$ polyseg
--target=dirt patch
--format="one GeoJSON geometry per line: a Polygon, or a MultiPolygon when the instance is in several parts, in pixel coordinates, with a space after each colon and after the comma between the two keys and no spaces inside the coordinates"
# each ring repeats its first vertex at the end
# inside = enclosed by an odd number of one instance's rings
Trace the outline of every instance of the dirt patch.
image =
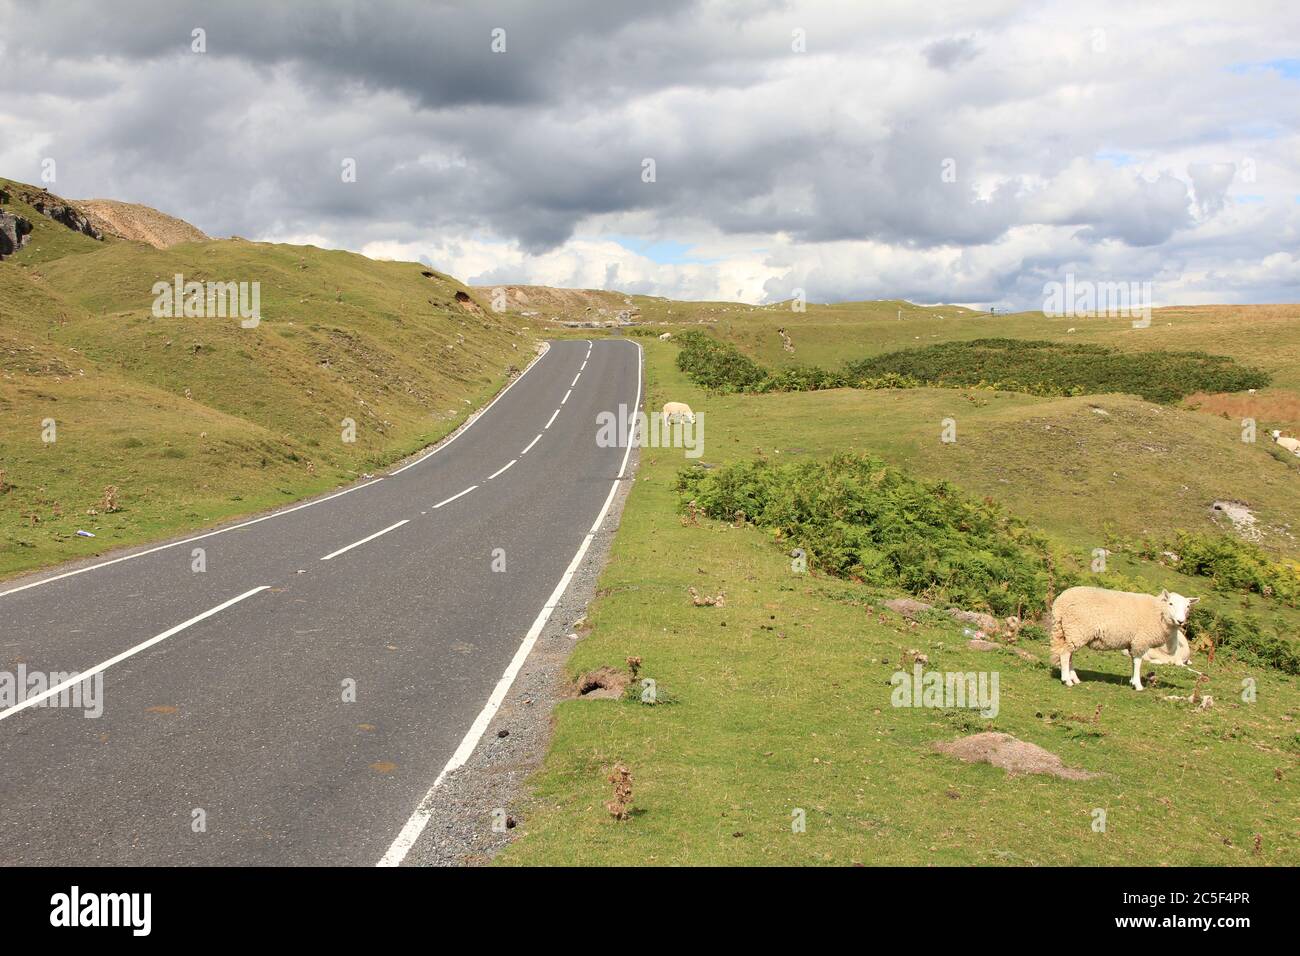
{"type": "Polygon", "coordinates": [[[1221,514],[1230,520],[1235,531],[1244,538],[1248,540],[1258,540],[1261,535],[1256,523],[1256,518],[1246,503],[1238,501],[1222,500],[1216,500],[1211,506],[1212,515],[1217,518],[1221,514]]]}
{"type": "Polygon", "coordinates": [[[948,742],[939,742],[933,745],[935,750],[969,763],[988,763],[1005,771],[1012,776],[1028,774],[1046,774],[1068,780],[1089,780],[1099,775],[1079,769],[1067,767],[1058,756],[1036,745],[1022,741],[1009,734],[994,732],[983,732],[948,742]]]}
{"type": "Polygon", "coordinates": [[[606,666],[580,676],[576,686],[578,696],[587,699],[621,699],[630,678],[626,673],[611,667],[606,666]]]}
{"type": "Polygon", "coordinates": [[[129,240],[143,242],[160,250],[180,243],[209,241],[209,237],[190,223],[147,206],[113,200],[93,199],[73,201],[88,218],[91,225],[100,231],[129,240]]]}

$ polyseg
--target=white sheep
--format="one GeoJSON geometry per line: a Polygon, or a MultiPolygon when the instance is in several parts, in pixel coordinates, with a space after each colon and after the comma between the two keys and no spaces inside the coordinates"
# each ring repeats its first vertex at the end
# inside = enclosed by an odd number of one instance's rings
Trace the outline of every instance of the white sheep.
{"type": "Polygon", "coordinates": [[[674,422],[684,419],[693,425],[695,422],[695,417],[689,405],[679,402],[668,402],[663,407],[662,416],[665,422],[674,422]]]}
{"type": "Polygon", "coordinates": [[[1162,645],[1149,649],[1141,658],[1148,663],[1161,665],[1172,664],[1179,666],[1187,666],[1191,656],[1191,648],[1183,629],[1179,628],[1177,634],[1177,648],[1172,654],[1162,645]]]}
{"type": "Polygon", "coordinates": [[[1282,436],[1281,432],[1277,430],[1273,430],[1271,434],[1277,444],[1290,451],[1295,455],[1300,456],[1300,441],[1295,438],[1286,436],[1282,436]]]}
{"type": "Polygon", "coordinates": [[[672,337],[672,332],[664,332],[658,336],[659,340],[664,341],[669,341],[672,337]]]}
{"type": "Polygon", "coordinates": [[[1132,687],[1142,691],[1141,668],[1143,657],[1149,650],[1162,646],[1171,657],[1178,654],[1178,636],[1198,598],[1190,598],[1163,590],[1159,596],[1089,587],[1073,587],[1062,593],[1052,605],[1051,662],[1060,665],[1062,682],[1068,687],[1081,682],[1071,665],[1071,655],[1081,647],[1103,650],[1122,650],[1133,659],[1132,687]]]}

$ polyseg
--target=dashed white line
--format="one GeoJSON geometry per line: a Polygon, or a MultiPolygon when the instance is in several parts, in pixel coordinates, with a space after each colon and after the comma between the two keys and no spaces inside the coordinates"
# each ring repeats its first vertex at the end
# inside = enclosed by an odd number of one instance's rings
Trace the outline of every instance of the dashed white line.
{"type": "Polygon", "coordinates": [[[76,685],[150,647],[155,645],[189,627],[261,591],[268,590],[269,586],[259,586],[243,593],[181,623],[97,665],[22,701],[0,712],[0,721],[76,685]]]}
{"type": "Polygon", "coordinates": [[[537,356],[522,373],[506,386],[491,402],[476,413],[472,414],[452,436],[423,456],[389,473],[390,477],[395,476],[417,465],[442,451],[467,431],[474,424],[484,417],[490,409],[508,393],[522,378],[536,367],[550,350],[549,343],[546,350],[537,356]]]}
{"type": "Polygon", "coordinates": [[[538,434],[523,450],[520,454],[521,456],[525,454],[539,441],[542,436],[542,433],[538,433],[538,434]]]}
{"type": "Polygon", "coordinates": [[[326,502],[361,489],[373,486],[381,479],[377,478],[365,484],[358,484],[339,492],[230,526],[126,555],[86,567],[66,572],[6,590],[0,593],[2,597],[94,570],[198,541],[211,537],[244,528],[326,502]]]}
{"type": "MultiPolygon", "coordinates": [[[[515,679],[581,563],[607,515],[626,469],[633,443],[629,442],[619,472],[596,519],[552,594],[530,628],[485,705],[451,757],[377,865],[381,867],[395,867],[401,864],[424,830],[432,814],[432,804],[435,792],[447,775],[465,764],[474,751],[480,739],[503,702],[515,679]]],[[[633,343],[638,349],[637,395],[633,409],[639,409],[641,400],[641,369],[643,354],[639,344],[633,343]]]]}
{"type": "Polygon", "coordinates": [[[384,529],[346,546],[320,558],[321,561],[327,561],[363,544],[375,539],[407,523],[410,519],[403,519],[384,529]]]}
{"type": "Polygon", "coordinates": [[[488,477],[487,480],[491,480],[498,476],[515,464],[518,459],[514,459],[488,477]]]}
{"type": "Polygon", "coordinates": [[[557,408],[553,414],[550,419],[544,427],[544,430],[549,429],[551,425],[555,420],[558,415],[560,409],[557,408]]]}
{"type": "Polygon", "coordinates": [[[575,377],[571,383],[570,388],[574,387],[579,379],[581,375],[581,370],[575,377]]]}
{"type": "Polygon", "coordinates": [[[479,486],[476,484],[444,500],[433,506],[435,510],[471,492],[479,486]]]}
{"type": "Polygon", "coordinates": [[[572,392],[572,387],[566,393],[560,404],[562,406],[566,403],[572,392]]]}
{"type": "Polygon", "coordinates": [[[585,358],[580,368],[580,372],[584,370],[585,370],[586,365],[588,364],[586,359],[585,358]]]}

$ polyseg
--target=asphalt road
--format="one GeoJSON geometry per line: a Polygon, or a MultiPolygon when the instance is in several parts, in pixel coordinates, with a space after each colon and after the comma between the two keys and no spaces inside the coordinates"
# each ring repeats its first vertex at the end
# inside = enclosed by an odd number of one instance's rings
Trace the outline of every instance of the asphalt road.
{"type": "Polygon", "coordinates": [[[103,714],[93,719],[50,696],[40,705],[0,704],[0,864],[369,865],[398,862],[419,828],[418,805],[451,760],[464,758],[494,693],[502,695],[527,635],[539,626],[608,502],[626,461],[625,447],[597,447],[597,414],[640,404],[640,352],[630,340],[554,341],[549,351],[454,440],[416,462],[330,497],[113,562],[0,584],[0,672],[86,672],[103,665],[103,714]],[[203,548],[207,571],[194,571],[194,548],[203,548]],[[492,569],[497,548],[504,553],[505,571],[492,569]]]}

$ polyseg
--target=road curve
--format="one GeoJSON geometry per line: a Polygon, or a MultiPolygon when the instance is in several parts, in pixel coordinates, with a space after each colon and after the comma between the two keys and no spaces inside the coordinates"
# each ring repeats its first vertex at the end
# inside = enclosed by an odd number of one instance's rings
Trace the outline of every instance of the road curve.
{"type": "Polygon", "coordinates": [[[526,639],[555,602],[627,464],[625,447],[597,447],[597,414],[640,405],[640,349],[631,340],[559,341],[461,434],[431,454],[342,493],[106,563],[0,584],[0,673],[101,672],[104,710],[96,719],[48,700],[0,703],[0,863],[12,865],[369,865],[398,862],[420,827],[418,805],[442,772],[470,748],[526,639]],[[195,572],[194,548],[203,548],[207,571],[195,572]]]}

